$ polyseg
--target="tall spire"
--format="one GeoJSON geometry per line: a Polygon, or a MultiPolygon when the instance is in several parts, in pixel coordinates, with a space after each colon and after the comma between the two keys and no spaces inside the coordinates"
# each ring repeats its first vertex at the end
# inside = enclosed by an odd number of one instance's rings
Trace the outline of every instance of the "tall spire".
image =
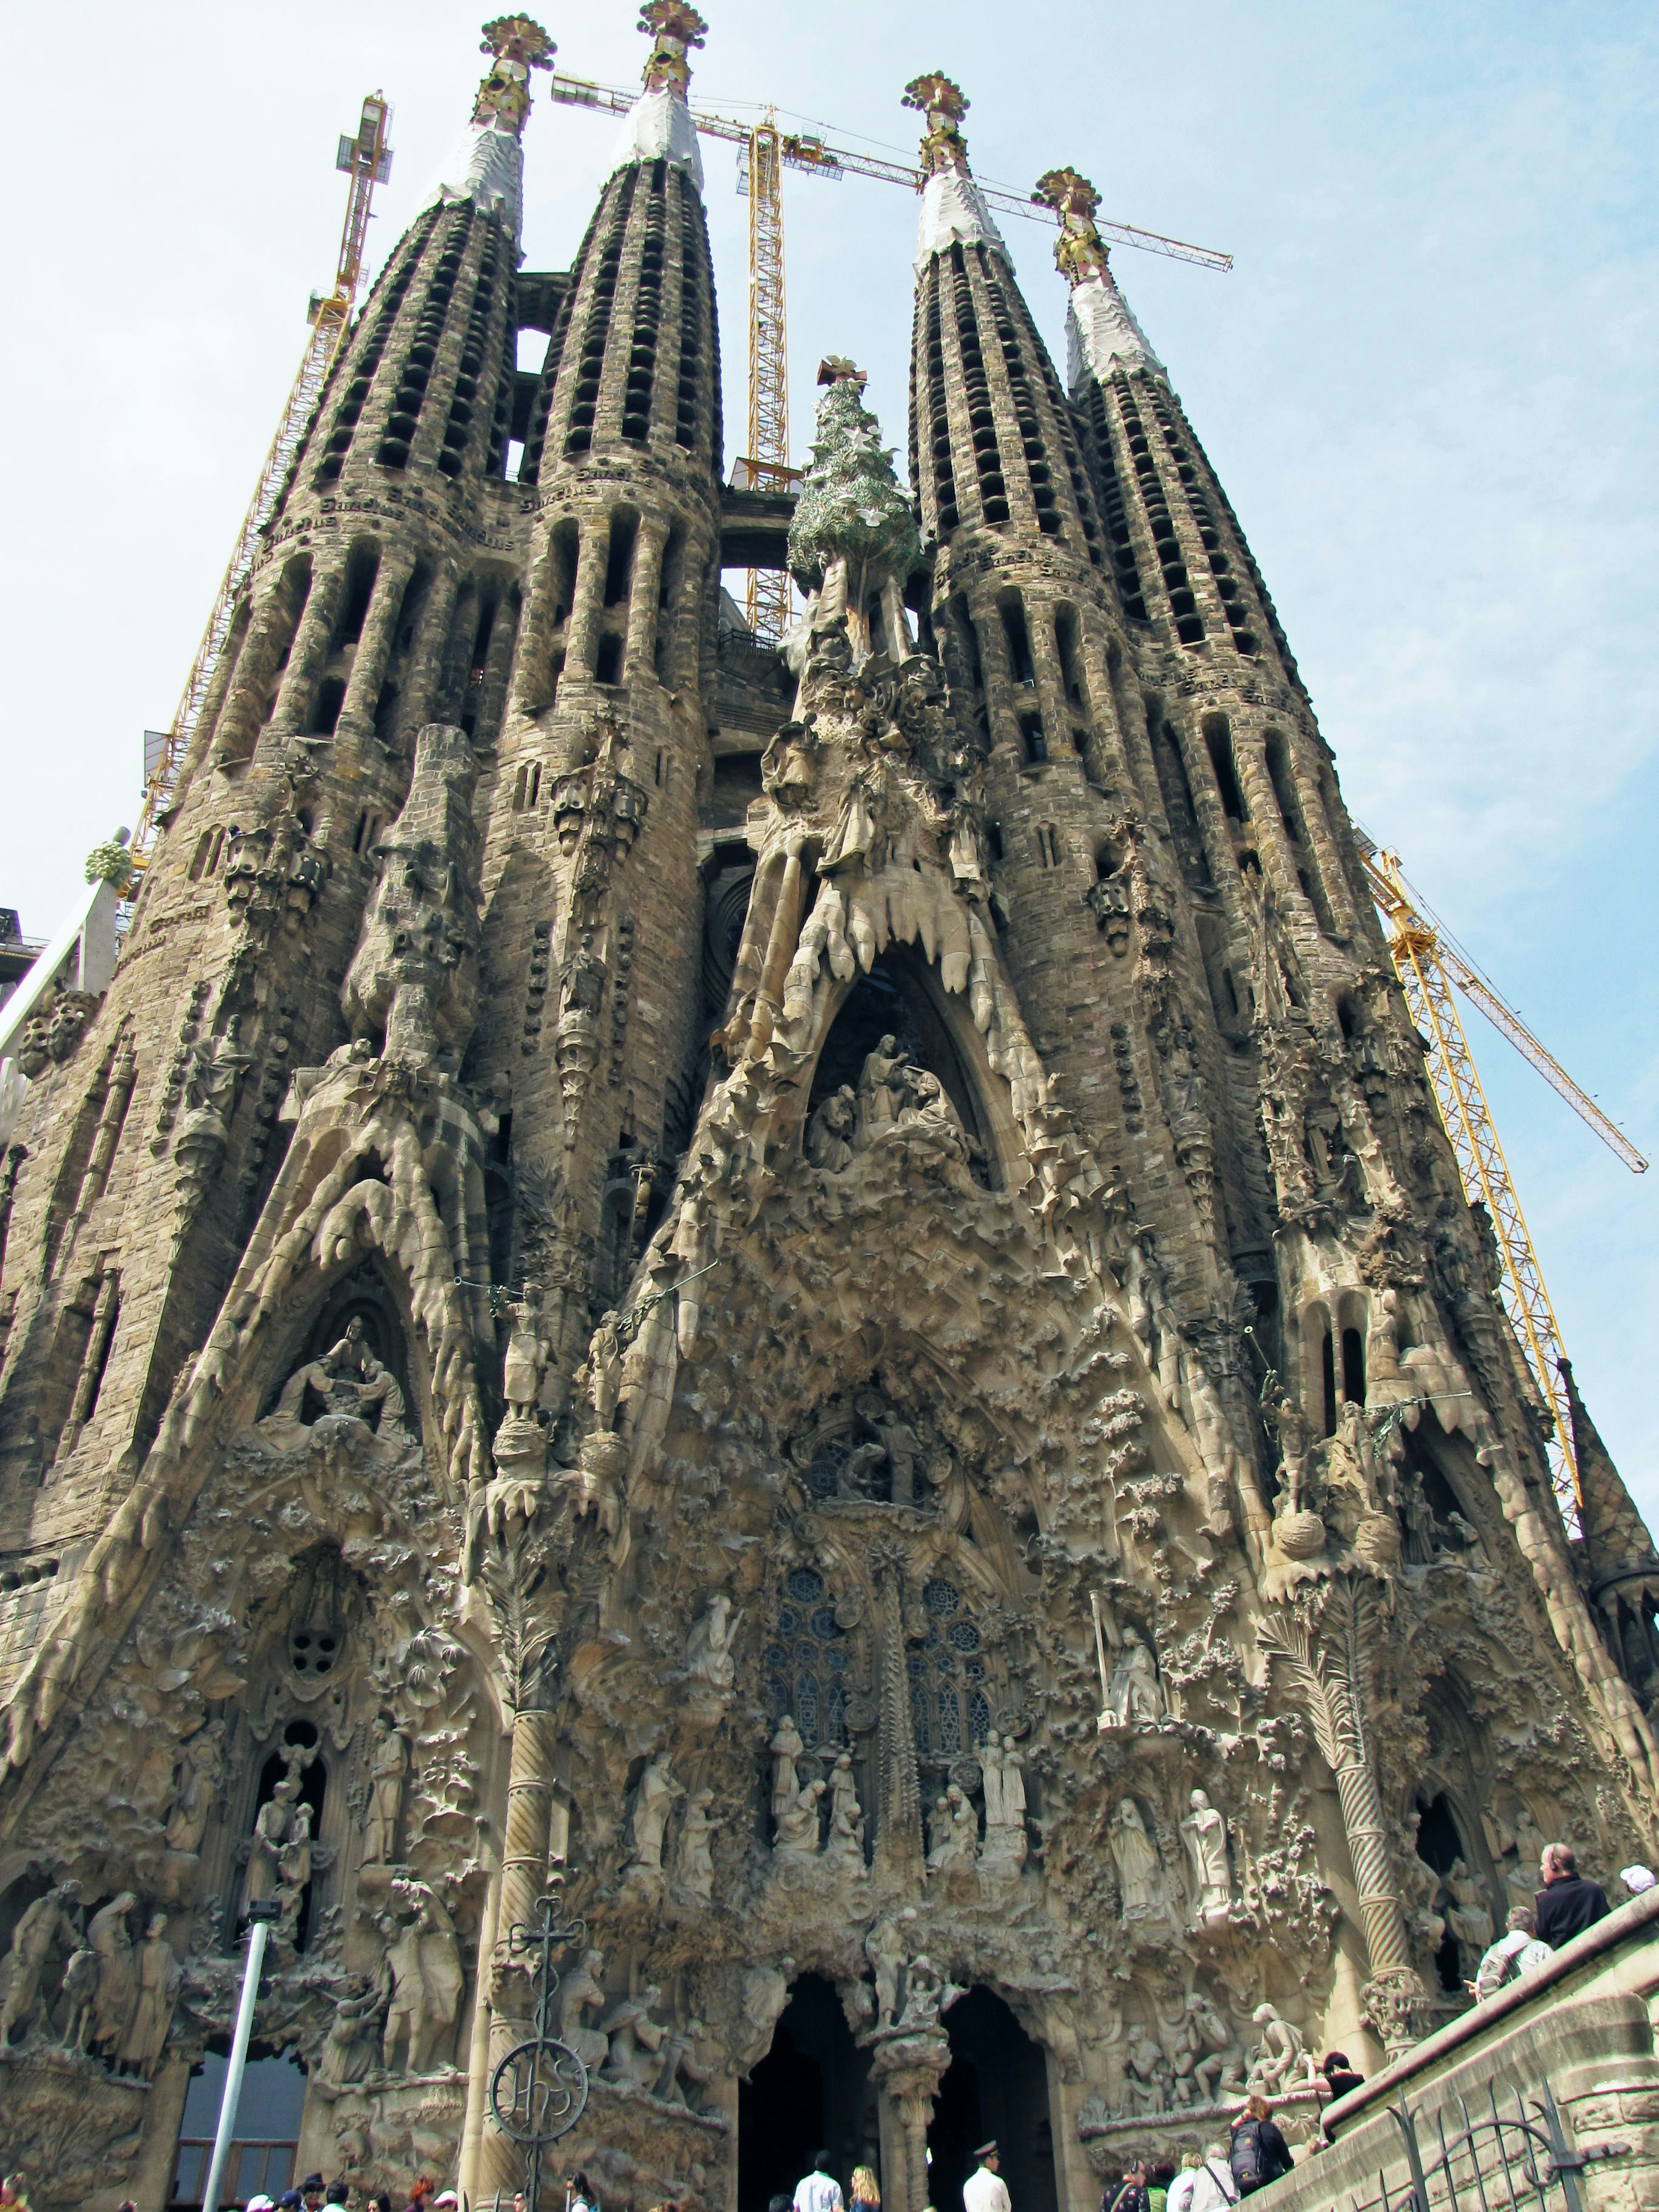
{"type": "Polygon", "coordinates": [[[1050,171],[1038,179],[1032,200],[1052,207],[1060,217],[1061,231],[1054,250],[1056,264],[1072,288],[1068,319],[1068,383],[1074,392],[1090,378],[1106,378],[1117,368],[1146,368],[1166,374],[1112,276],[1106,247],[1094,220],[1101,198],[1090,181],[1069,167],[1050,171]]]}
{"type": "Polygon", "coordinates": [[[637,28],[653,39],[653,47],[642,74],[644,91],[623,123],[612,164],[612,173],[635,163],[665,159],[684,168],[701,191],[704,179],[696,125],[689,109],[690,51],[705,45],[708,25],[697,9],[683,0],[645,0],[637,28]]]}
{"type": "Polygon", "coordinates": [[[480,51],[493,57],[490,71],[479,86],[471,118],[455,143],[421,206],[470,201],[498,217],[516,244],[521,233],[523,194],[522,131],[532,105],[529,81],[532,70],[551,70],[556,45],[534,20],[524,15],[495,19],[485,24],[480,51]]]}
{"type": "Polygon", "coordinates": [[[1659,1559],[1652,1539],[1581,1398],[1568,1360],[1563,1358],[1559,1364],[1568,1404],[1583,1501],[1582,1521],[1586,1559],[1593,1596],[1609,1583],[1638,1577],[1659,1578],[1659,1559]]]}
{"type": "Polygon", "coordinates": [[[927,126],[919,153],[925,179],[919,223],[915,270],[919,277],[930,257],[956,244],[981,244],[995,250],[1007,262],[1008,252],[969,168],[966,143],[958,126],[970,103],[953,81],[937,70],[917,77],[906,87],[902,105],[924,113],[927,126]]]}

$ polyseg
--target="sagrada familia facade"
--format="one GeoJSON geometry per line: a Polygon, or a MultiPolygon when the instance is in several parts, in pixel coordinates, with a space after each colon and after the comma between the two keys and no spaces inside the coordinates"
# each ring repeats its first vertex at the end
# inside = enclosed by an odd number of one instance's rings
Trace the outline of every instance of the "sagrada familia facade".
{"type": "Polygon", "coordinates": [[[1466,1204],[1305,689],[1228,499],[1109,267],[1086,178],[1050,171],[1070,360],[1050,360],[969,165],[958,88],[926,76],[906,491],[850,362],[830,360],[799,497],[726,485],[716,313],[688,69],[705,26],[683,0],[648,0],[644,86],[569,271],[521,268],[522,127],[552,42],[524,16],[486,27],[491,65],[459,145],[343,342],[238,611],[107,988],[38,1010],[0,1194],[0,2108],[38,2212],[191,2201],[173,2160],[191,2075],[228,2050],[252,1906],[276,1912],[252,2055],[295,2083],[296,2167],[393,2187],[422,2169],[479,2203],[582,2166],[609,2207],[758,2212],[817,2148],[878,2167],[889,2212],[951,2211],[973,2143],[995,2133],[1018,2212],[1087,2207],[1123,2152],[1203,2142],[1252,2085],[1308,2140],[1310,2057],[1335,2043],[1370,2071],[1446,2018],[1549,1837],[1602,1875],[1655,1852],[1659,1559],[1577,1399],[1583,1525],[1570,1537],[1552,1496],[1540,1406],[1498,1298],[1491,1226],[1466,1204]],[[734,622],[720,568],[788,565],[805,611],[776,652],[734,622]]]}

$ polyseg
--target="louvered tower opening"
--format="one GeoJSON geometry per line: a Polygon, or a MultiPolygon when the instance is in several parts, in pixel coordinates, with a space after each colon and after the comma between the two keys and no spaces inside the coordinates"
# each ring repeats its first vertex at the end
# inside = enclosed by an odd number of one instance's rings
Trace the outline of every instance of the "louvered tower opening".
{"type": "Polygon", "coordinates": [[[1040,530],[1047,536],[1063,536],[1060,500],[1054,486],[1052,461],[1036,386],[1040,383],[1048,402],[1048,418],[1063,457],[1073,492],[1076,514],[1092,564],[1101,566],[1100,529],[1057,376],[1017,286],[1006,281],[997,258],[981,248],[981,264],[992,302],[1022,438],[1040,530]]]}
{"type": "Polygon", "coordinates": [[[1237,649],[1243,655],[1255,656],[1260,646],[1250,627],[1249,608],[1243,598],[1191,453],[1182,439],[1166,403],[1154,392],[1150,394],[1152,408],[1182,489],[1188,507],[1198,532],[1237,649]]]}
{"type": "Polygon", "coordinates": [[[962,246],[955,243],[950,252],[951,278],[958,347],[963,369],[963,383],[984,520],[991,524],[1006,523],[1011,516],[988,377],[986,374],[969,273],[962,246]]]}
{"type": "Polygon", "coordinates": [[[1206,635],[1148,436],[1128,376],[1119,371],[1111,380],[1130,457],[1137,477],[1142,507],[1161,567],[1166,597],[1177,635],[1184,644],[1202,643],[1206,635]]]}
{"type": "Polygon", "coordinates": [[[501,265],[501,237],[497,227],[487,222],[480,252],[478,270],[437,466],[440,471],[453,478],[459,476],[472,438],[475,419],[480,412],[479,391],[489,351],[490,326],[497,307],[496,289],[501,265]]]}
{"type": "Polygon", "coordinates": [[[367,325],[367,335],[352,353],[349,376],[313,479],[320,486],[338,479],[386,348],[440,214],[435,207],[417,224],[406,241],[403,255],[389,269],[380,301],[372,299],[359,327],[360,334],[367,325]]]}
{"type": "Polygon", "coordinates": [[[505,288],[506,310],[497,343],[498,365],[485,466],[485,473],[493,478],[503,477],[513,416],[519,330],[519,300],[517,276],[509,269],[505,288]]]}
{"type": "Polygon", "coordinates": [[[608,236],[599,256],[586,318],[564,447],[567,458],[591,450],[623,246],[639,172],[629,167],[617,183],[610,198],[608,236]]]}
{"type": "Polygon", "coordinates": [[[1125,492],[1116,465],[1105,395],[1098,382],[1091,380],[1083,417],[1089,434],[1090,455],[1115,576],[1125,612],[1143,623],[1148,619],[1143,586],[1134,548],[1125,492]]]}
{"type": "Polygon", "coordinates": [[[718,333],[712,317],[712,268],[702,198],[681,171],[675,170],[681,207],[681,307],[676,442],[688,452],[698,451],[706,385],[708,453],[718,463],[723,444],[718,333]]]}
{"type": "Polygon", "coordinates": [[[428,288],[402,362],[388,419],[374,458],[379,465],[398,471],[406,466],[439,349],[444,336],[475,212],[471,202],[452,210],[445,230],[442,249],[433,269],[428,288]]]}
{"type": "Polygon", "coordinates": [[[556,311],[519,471],[519,482],[533,484],[538,480],[560,365],[581,291],[592,246],[603,210],[603,202],[591,220],[573,268],[570,282],[556,311]]]}
{"type": "Polygon", "coordinates": [[[919,441],[926,434],[936,514],[935,534],[943,542],[960,526],[949,418],[940,293],[943,273],[936,259],[927,270],[917,305],[917,333],[912,357],[912,483],[919,498],[923,483],[919,441]]]}
{"type": "Polygon", "coordinates": [[[665,234],[665,161],[659,160],[653,165],[635,301],[632,339],[623,401],[622,434],[625,440],[644,443],[649,436],[662,305],[665,234]]]}

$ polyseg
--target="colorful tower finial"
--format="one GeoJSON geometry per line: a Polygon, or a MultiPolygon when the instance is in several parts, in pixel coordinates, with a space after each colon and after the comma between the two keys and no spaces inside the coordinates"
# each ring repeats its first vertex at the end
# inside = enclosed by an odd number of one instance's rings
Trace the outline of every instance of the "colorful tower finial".
{"type": "Polygon", "coordinates": [[[902,104],[925,114],[928,128],[921,146],[921,164],[925,175],[930,176],[946,170],[968,171],[967,145],[958,126],[970,103],[957,85],[941,71],[921,75],[907,86],[902,104]]]}
{"type": "Polygon", "coordinates": [[[647,92],[666,89],[685,99],[690,82],[689,51],[706,44],[708,25],[697,9],[683,0],[647,0],[641,8],[638,29],[653,39],[653,46],[643,72],[643,82],[647,92]]]}
{"type": "Polygon", "coordinates": [[[492,70],[480,85],[472,115],[473,123],[494,125],[520,136],[532,103],[528,83],[532,69],[551,70],[556,46],[542,27],[526,15],[494,19],[483,26],[482,52],[495,57],[492,70]]]}
{"type": "Polygon", "coordinates": [[[1061,234],[1054,250],[1057,267],[1073,287],[1108,274],[1108,251],[1093,219],[1101,198],[1091,182],[1069,166],[1049,171],[1039,179],[1031,197],[1034,204],[1046,204],[1058,213],[1061,234]]]}

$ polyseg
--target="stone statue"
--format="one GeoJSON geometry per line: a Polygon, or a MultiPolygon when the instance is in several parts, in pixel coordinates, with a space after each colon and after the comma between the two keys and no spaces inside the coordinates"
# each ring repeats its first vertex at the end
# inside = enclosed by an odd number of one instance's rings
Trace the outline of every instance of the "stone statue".
{"type": "Polygon", "coordinates": [[[707,2087],[714,2078],[714,2069],[701,2064],[696,2057],[696,2039],[702,2032],[701,2022],[691,2021],[685,2030],[672,2029],[665,2033],[659,2053],[659,2064],[651,2084],[651,2094],[659,2100],[696,2112],[702,2108],[693,2099],[696,2092],[707,2087]],[[685,2094],[688,2085],[694,2095],[685,2094]]]}
{"type": "Polygon", "coordinates": [[[362,1864],[386,1865],[394,1863],[398,1832],[409,1765],[409,1749],[404,1739],[393,1727],[390,1717],[381,1714],[374,1720],[369,1769],[370,1796],[365,1822],[362,1864]]]}
{"type": "Polygon", "coordinates": [[[379,1408],[374,1425],[378,1436],[391,1442],[409,1437],[404,1420],[405,1401],[401,1388],[390,1370],[371,1353],[365,1353],[362,1380],[356,1389],[356,1409],[360,1418],[366,1418],[372,1408],[379,1408]]]}
{"type": "Polygon", "coordinates": [[[130,2026],[137,1998],[133,1950],[126,1918],[138,1902],[133,1892],[123,1891],[94,1915],[87,1929],[86,1947],[98,1954],[100,1960],[99,1983],[94,2005],[91,2044],[95,2052],[113,2061],[130,2026]]]}
{"type": "Polygon", "coordinates": [[[620,1998],[602,2020],[599,2032],[608,2038],[608,2056],[601,2070],[605,2079],[634,2082],[643,2087],[653,2078],[657,2070],[654,2062],[668,2032],[652,2017],[661,1992],[653,1984],[636,1995],[620,1998]]]}
{"type": "Polygon", "coordinates": [[[863,1150],[895,1123],[903,1097],[906,1071],[909,1065],[909,1054],[898,1046],[896,1037],[890,1034],[882,1036],[876,1048],[865,1059],[857,1089],[857,1138],[854,1149],[863,1150]]]}
{"type": "Polygon", "coordinates": [[[911,1963],[907,1976],[905,1999],[898,2024],[904,2032],[939,2034],[942,2014],[963,1992],[961,1988],[943,1978],[926,1954],[919,1954],[911,1963]]]}
{"type": "Polygon", "coordinates": [[[1299,2073],[1312,2080],[1312,2063],[1307,2059],[1304,2038],[1294,2024],[1284,2019],[1272,2003],[1265,2002],[1255,2008],[1251,2018],[1261,2032],[1261,2040],[1252,2053],[1247,2086],[1268,2096],[1281,2094],[1299,2073]]]}
{"type": "Polygon", "coordinates": [[[1227,1846],[1227,1829],[1224,1815],[1212,1807],[1202,1789],[1194,1789],[1189,1798],[1190,1813],[1179,1824],[1192,1869],[1195,1923],[1225,1917],[1231,1902],[1231,1887],[1227,1846]]]}
{"type": "Polygon", "coordinates": [[[813,1115],[807,1131],[805,1147],[809,1162],[829,1173],[840,1174],[855,1156],[854,1139],[857,1125],[857,1101],[850,1085],[843,1085],[823,1101],[813,1115]]]}
{"type": "Polygon", "coordinates": [[[830,1778],[830,1829],[824,1849],[825,1858],[863,1871],[865,1827],[849,1753],[842,1752],[837,1757],[830,1778]]]}
{"type": "Polygon", "coordinates": [[[668,1753],[660,1753],[647,1763],[637,1784],[630,1825],[631,1856],[629,1874],[659,1872],[667,1819],[674,1800],[684,1794],[684,1787],[672,1775],[668,1753]]]}
{"type": "Polygon", "coordinates": [[[204,1832],[212,1811],[221,1772],[221,1725],[216,1723],[199,1730],[185,1746],[172,1808],[166,1826],[166,1841],[168,1850],[192,1856],[198,1854],[204,1832]]]}
{"type": "Polygon", "coordinates": [[[280,1881],[279,1855],[289,1832],[301,1784],[296,1774],[291,1771],[276,1784],[271,1798],[261,1806],[256,1815],[243,1897],[243,1911],[254,1903],[268,1902],[277,1895],[280,1881]]]}
{"type": "Polygon", "coordinates": [[[704,1683],[723,1695],[731,1692],[735,1679],[732,1646],[742,1614],[733,1617],[731,1599],[719,1591],[710,1599],[704,1614],[694,1625],[688,1638],[685,1657],[686,1671],[692,1680],[704,1683]]]}
{"type": "Polygon", "coordinates": [[[1482,1886],[1461,1856],[1455,1858],[1444,1881],[1453,1901],[1446,1914],[1447,1922],[1457,1941],[1469,1951],[1476,1962],[1494,1939],[1494,1921],[1482,1886]]]}
{"type": "Polygon", "coordinates": [[[558,2036],[582,2061],[591,2073],[605,2064],[609,2051],[608,2039],[602,2032],[584,2025],[586,2014],[604,2009],[605,2000],[603,1986],[604,1954],[592,1948],[585,1954],[580,1965],[565,1974],[558,1987],[558,2036]]]}
{"type": "Polygon", "coordinates": [[[1139,1810],[1133,1798],[1123,1797],[1111,1825],[1110,1844],[1119,1877],[1122,1921],[1161,1915],[1164,1910],[1158,1856],[1146,1834],[1139,1810]]]}
{"type": "Polygon", "coordinates": [[[915,1501],[915,1467],[922,1449],[916,1431],[874,1392],[861,1392],[854,1398],[854,1410],[879,1438],[890,1470],[890,1503],[908,1505],[915,1501]]]}
{"type": "Polygon", "coordinates": [[[818,1800],[823,1795],[826,1784],[815,1779],[801,1787],[777,1821],[773,1846],[775,1857],[803,1858],[816,1857],[819,1846],[818,1800]]]}
{"type": "Polygon", "coordinates": [[[612,1310],[603,1312],[591,1340],[587,1354],[588,1394],[598,1427],[603,1432],[613,1432],[622,1379],[623,1348],[618,1315],[612,1310]]]}
{"type": "Polygon", "coordinates": [[[381,2002],[381,1990],[373,1985],[358,1997],[337,2001],[313,2078],[319,2091],[325,2094],[353,2086],[365,2079],[373,2068],[372,2016],[381,2002]]]}
{"type": "Polygon", "coordinates": [[[102,1964],[99,1953],[85,1948],[74,1951],[64,1969],[60,1998],[66,2009],[66,2021],[60,2047],[85,2053],[93,2023],[94,2011],[102,1964]]]}
{"type": "Polygon", "coordinates": [[[276,1893],[281,1912],[276,1932],[282,1940],[296,1944],[299,1939],[299,1917],[312,1872],[313,1858],[311,1828],[313,1808],[303,1799],[295,1806],[288,1833],[278,1855],[278,1884],[276,1893]]]}
{"type": "Polygon", "coordinates": [[[770,1808],[775,1824],[780,1823],[797,1796],[799,1787],[796,1762],[805,1751],[804,1742],[790,1716],[785,1714],[769,1747],[775,1763],[770,1808]]]}
{"type": "Polygon", "coordinates": [[[123,2070],[131,2069],[146,2081],[152,2079],[166,2043],[184,1972],[171,1945],[163,1938],[168,1916],[159,1912],[153,1915],[133,1956],[137,1998],[130,2024],[118,2049],[118,2063],[123,2070]]]}
{"type": "Polygon", "coordinates": [[[930,1825],[931,1846],[926,1863],[930,1873],[943,1872],[954,1866],[974,1866],[977,1858],[979,1838],[977,1814],[962,1789],[952,1782],[943,1797],[937,1798],[930,1825]]]}
{"type": "Polygon", "coordinates": [[[1185,2008],[1196,2053],[1193,2073],[1205,2101],[1214,2102],[1226,2094],[1241,2091],[1244,2078],[1244,2052],[1223,2011],[1200,1990],[1188,1995],[1185,2008]]]}
{"type": "Polygon", "coordinates": [[[533,1420],[538,1404],[542,1376],[550,1355],[550,1343],[542,1335],[541,1292],[538,1285],[526,1284],[520,1302],[505,1308],[514,1322],[505,1355],[502,1391],[511,1413],[520,1419],[533,1420]]]}
{"type": "Polygon", "coordinates": [[[1166,1705],[1153,1655],[1135,1629],[1125,1628],[1109,1687],[1104,1717],[1109,1724],[1132,1729],[1158,1723],[1166,1717],[1166,1705]]]}
{"type": "Polygon", "coordinates": [[[875,1981],[877,2026],[891,2026],[897,2012],[900,1983],[908,1953],[901,1921],[915,1917],[914,1908],[907,1908],[897,1917],[883,1919],[873,1926],[865,1940],[865,1952],[872,1967],[875,1981]]]}
{"type": "Polygon", "coordinates": [[[24,1910],[12,1931],[9,1981],[3,2005],[0,2009],[0,2046],[8,2043],[15,2028],[21,2023],[26,2031],[31,2023],[43,1974],[54,1947],[60,1940],[73,1949],[80,1935],[74,1916],[82,1892],[78,1880],[65,1879],[24,1910]]]}
{"type": "Polygon", "coordinates": [[[1029,1849],[1025,1826],[1026,1797],[1023,1769],[1012,1735],[1003,1736],[1000,1745],[994,1732],[980,1753],[984,1788],[986,1825],[982,1863],[1017,1872],[1024,1867],[1029,1849]]]}
{"type": "Polygon", "coordinates": [[[396,1893],[416,1914],[399,1928],[388,1914],[378,1917],[377,1923],[389,1935],[386,1965],[392,1981],[392,1997],[382,2039],[382,2062],[386,2072],[393,2071],[393,2058],[400,2042],[405,2045],[404,2072],[417,2075],[431,2070],[446,2035],[453,2033],[463,1984],[459,1943],[450,1916],[427,1884],[399,1881],[393,1884],[396,1893]]]}
{"type": "Polygon", "coordinates": [[[714,1790],[706,1788],[690,1794],[682,1820],[674,1874],[678,1889],[703,1903],[711,1901],[714,1872],[709,1838],[725,1822],[709,1820],[708,1808],[714,1800],[714,1790]]]}

